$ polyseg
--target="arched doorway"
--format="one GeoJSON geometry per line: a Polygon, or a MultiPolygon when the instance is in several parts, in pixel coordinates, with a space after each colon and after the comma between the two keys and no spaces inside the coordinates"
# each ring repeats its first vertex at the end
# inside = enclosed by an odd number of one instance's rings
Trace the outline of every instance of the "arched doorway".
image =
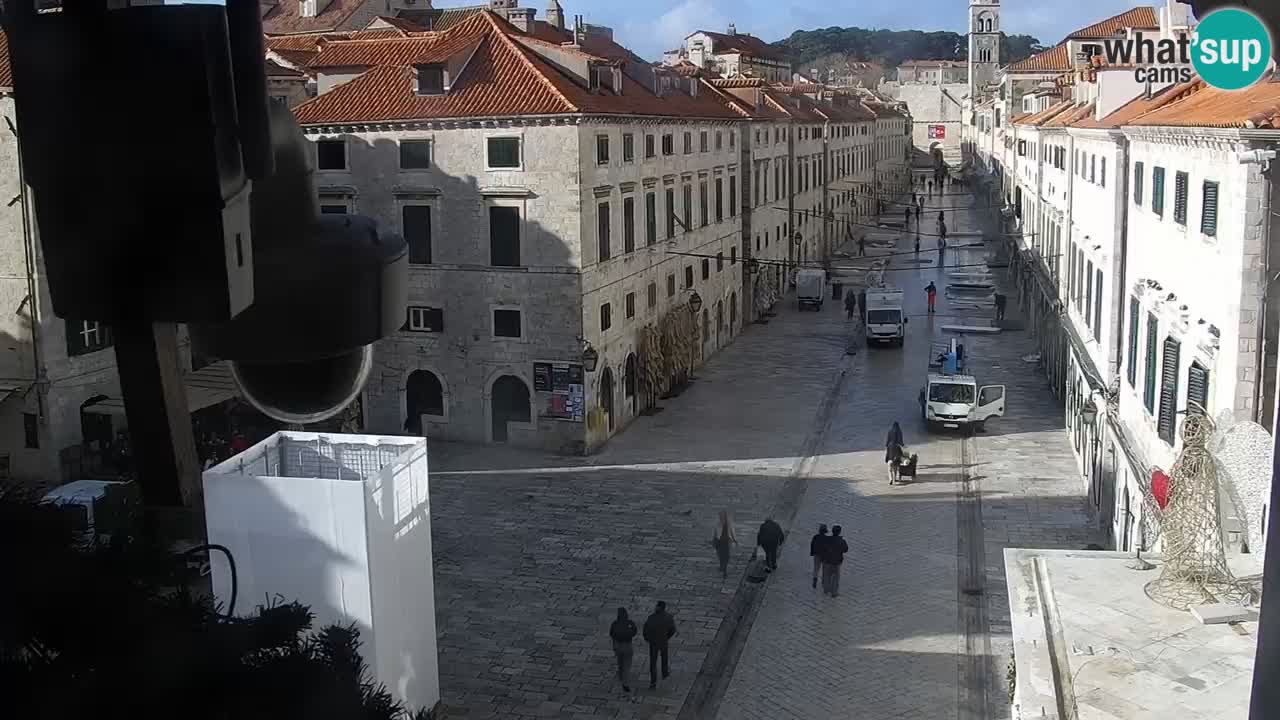
{"type": "Polygon", "coordinates": [[[716,347],[718,348],[721,344],[721,333],[724,326],[723,300],[718,300],[716,306],[716,347]]]}
{"type": "Polygon", "coordinates": [[[632,353],[627,356],[624,365],[624,395],[630,399],[631,407],[631,411],[633,415],[637,412],[637,400],[638,366],[636,354],[632,353]]]}
{"type": "Polygon", "coordinates": [[[732,336],[734,332],[734,329],[737,323],[737,296],[736,291],[731,294],[730,305],[730,335],[732,336]]]}
{"type": "Polygon", "coordinates": [[[440,417],[444,415],[444,396],[442,383],[433,372],[426,370],[416,370],[410,374],[406,382],[405,393],[406,416],[404,426],[406,432],[415,435],[425,435],[425,426],[422,415],[440,417]]]}
{"type": "Polygon", "coordinates": [[[600,395],[600,405],[606,417],[606,427],[611,434],[614,428],[614,405],[613,401],[614,387],[614,382],[611,369],[606,366],[601,372],[601,378],[599,391],[600,395]]]}
{"type": "Polygon", "coordinates": [[[700,346],[702,349],[702,358],[705,360],[707,354],[705,345],[710,338],[710,320],[709,309],[704,308],[702,312],[702,336],[700,346]]]}
{"type": "Polygon", "coordinates": [[[493,384],[491,394],[492,437],[494,442],[506,442],[508,438],[508,422],[530,422],[531,413],[530,406],[530,395],[527,385],[518,377],[507,374],[498,378],[493,384]]]}

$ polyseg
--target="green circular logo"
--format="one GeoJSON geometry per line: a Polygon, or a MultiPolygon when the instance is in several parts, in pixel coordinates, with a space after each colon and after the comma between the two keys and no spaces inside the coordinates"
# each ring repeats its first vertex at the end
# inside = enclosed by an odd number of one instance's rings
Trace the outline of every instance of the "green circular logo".
{"type": "Polygon", "coordinates": [[[1192,64],[1202,79],[1211,86],[1226,90],[1236,90],[1248,87],[1260,79],[1267,69],[1271,60],[1272,46],[1270,34],[1264,23],[1250,11],[1238,8],[1225,8],[1210,13],[1196,26],[1192,41],[1192,64]]]}

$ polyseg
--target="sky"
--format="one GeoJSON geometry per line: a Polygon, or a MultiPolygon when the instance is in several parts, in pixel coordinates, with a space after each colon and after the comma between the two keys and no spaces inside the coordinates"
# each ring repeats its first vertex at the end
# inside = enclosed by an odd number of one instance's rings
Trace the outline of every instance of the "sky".
{"type": "MultiPolygon", "coordinates": [[[[613,27],[617,41],[649,60],[659,59],[663,50],[676,47],[686,35],[696,30],[725,31],[732,21],[739,31],[756,35],[768,41],[780,40],[798,29],[811,30],[833,26],[893,29],[944,30],[967,33],[968,0],[723,0],[560,0],[568,24],[574,15],[583,15],[587,22],[613,27]]],[[[1002,28],[1008,34],[1032,34],[1047,46],[1055,44],[1070,32],[1144,3],[1129,0],[1004,0],[1001,6],[1002,28]]],[[[547,0],[521,0],[520,5],[536,9],[538,19],[543,19],[547,0]]],[[[439,0],[433,6],[474,5],[476,1],[439,0]]],[[[1162,6],[1165,0],[1149,0],[1148,5],[1162,6]]]]}

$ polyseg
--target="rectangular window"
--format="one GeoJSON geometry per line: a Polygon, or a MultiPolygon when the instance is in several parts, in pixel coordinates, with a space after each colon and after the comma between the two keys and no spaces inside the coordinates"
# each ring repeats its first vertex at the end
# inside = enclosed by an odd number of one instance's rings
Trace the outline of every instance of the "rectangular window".
{"type": "Polygon", "coordinates": [[[1100,174],[1099,183],[1102,187],[1106,188],[1106,158],[1102,156],[1100,164],[1100,174]]]}
{"type": "Polygon", "coordinates": [[[317,163],[317,170],[347,170],[346,144],[345,140],[339,139],[329,139],[316,141],[317,163]]]}
{"type": "Polygon", "coordinates": [[[656,282],[650,282],[647,287],[647,306],[651,309],[657,306],[657,287],[656,282]]]}
{"type": "Polygon", "coordinates": [[[495,337],[520,338],[522,334],[521,311],[511,309],[494,309],[493,314],[493,332],[495,337]]]}
{"type": "Polygon", "coordinates": [[[656,213],[656,195],[653,191],[646,193],[646,205],[645,209],[646,217],[646,245],[653,246],[656,242],[657,236],[656,213]]]}
{"type": "Polygon", "coordinates": [[[1095,341],[1100,343],[1101,339],[1101,324],[1103,304],[1103,273],[1101,269],[1097,269],[1095,272],[1094,293],[1095,291],[1094,304],[1093,333],[1095,341]]]}
{"type": "Polygon", "coordinates": [[[722,222],[724,217],[723,212],[723,179],[718,176],[715,180],[715,219],[717,223],[722,222]]]}
{"type": "Polygon", "coordinates": [[[348,206],[345,204],[320,204],[320,210],[321,214],[348,214],[348,206]]]}
{"type": "Polygon", "coordinates": [[[1095,155],[1090,155],[1089,174],[1088,180],[1092,183],[1096,183],[1096,173],[1097,159],[1095,155]]]}
{"type": "Polygon", "coordinates": [[[1091,261],[1087,261],[1085,269],[1085,285],[1084,298],[1085,308],[1083,312],[1083,316],[1086,326],[1092,325],[1093,291],[1093,265],[1091,261]]]}
{"type": "Polygon", "coordinates": [[[666,188],[664,194],[666,214],[666,235],[667,239],[672,239],[675,235],[675,226],[676,212],[674,196],[674,190],[671,188],[666,188]]]}
{"type": "Polygon", "coordinates": [[[520,217],[518,207],[492,206],[489,209],[491,265],[495,266],[514,267],[520,265],[520,217]]]}
{"type": "Polygon", "coordinates": [[[704,130],[700,131],[699,144],[700,152],[709,152],[709,136],[708,131],[704,130]]]}
{"type": "Polygon", "coordinates": [[[35,413],[23,413],[24,443],[24,447],[30,449],[39,449],[39,437],[38,420],[35,413]]]}
{"type": "Polygon", "coordinates": [[[67,351],[68,356],[77,356],[104,349],[113,346],[113,339],[109,326],[97,321],[66,319],[65,324],[67,351]]]}
{"type": "Polygon", "coordinates": [[[667,275],[666,283],[667,289],[667,296],[670,297],[674,296],[676,292],[676,277],[674,273],[671,273],[667,275]]]}
{"type": "Polygon", "coordinates": [[[710,260],[704,257],[701,261],[701,277],[703,281],[709,279],[710,273],[710,260]]]}
{"type": "Polygon", "coordinates": [[[685,281],[684,285],[686,289],[693,287],[694,279],[694,270],[692,265],[687,265],[685,269],[685,281]]]}
{"type": "Polygon", "coordinates": [[[603,202],[597,204],[597,229],[598,251],[598,261],[602,262],[611,258],[610,234],[610,207],[608,202],[603,202]]]}
{"type": "Polygon", "coordinates": [[[1154,414],[1155,408],[1158,340],[1158,321],[1154,313],[1148,313],[1145,362],[1144,389],[1144,405],[1148,413],[1154,414]]]}
{"type": "Polygon", "coordinates": [[[681,219],[684,231],[689,231],[692,227],[693,223],[692,212],[693,208],[692,203],[692,185],[684,185],[682,190],[683,192],[683,216],[681,219]]]}
{"type": "Polygon", "coordinates": [[[674,154],[674,141],[673,134],[668,133],[662,135],[662,154],[665,156],[670,156],[674,154]]]}
{"type": "Polygon", "coordinates": [[[692,154],[693,150],[692,133],[686,130],[682,135],[682,142],[683,154],[692,154]]]}
{"type": "Polygon", "coordinates": [[[716,272],[722,272],[724,265],[724,259],[723,252],[717,252],[716,259],[716,272]]]}
{"type": "Polygon", "coordinates": [[[1175,431],[1177,423],[1177,401],[1179,396],[1180,364],[1180,343],[1170,336],[1164,340],[1160,397],[1157,425],[1158,436],[1171,446],[1175,444],[1175,431]]]}
{"type": "Polygon", "coordinates": [[[630,292],[625,295],[625,315],[627,319],[635,317],[635,292],[630,292]]]}
{"type": "Polygon", "coordinates": [[[1187,401],[1186,410],[1188,414],[1194,413],[1208,416],[1209,408],[1209,389],[1210,371],[1197,362],[1192,362],[1188,370],[1187,401]]]}
{"type": "Polygon", "coordinates": [[[736,264],[737,260],[737,245],[731,247],[731,251],[730,264],[732,265],[736,264]]]}
{"type": "Polygon", "coordinates": [[[445,66],[440,64],[421,64],[415,66],[417,81],[417,94],[422,96],[441,95],[445,93],[445,66]]]}
{"type": "Polygon", "coordinates": [[[736,143],[736,136],[734,132],[730,130],[729,137],[729,148],[734,150],[736,143]]]}
{"type": "Polygon", "coordinates": [[[622,150],[623,152],[623,162],[630,162],[634,161],[634,135],[631,133],[624,133],[622,138],[623,142],[622,150]]]}
{"type": "Polygon", "coordinates": [[[1128,357],[1127,378],[1131,388],[1136,388],[1136,382],[1138,362],[1139,323],[1140,315],[1139,301],[1131,296],[1129,305],[1128,350],[1128,357]]]}
{"type": "Polygon", "coordinates": [[[1152,211],[1158,216],[1163,217],[1164,203],[1164,187],[1165,170],[1161,167],[1154,167],[1152,177],[1152,192],[1151,203],[1152,211]]]}
{"type": "Polygon", "coordinates": [[[656,155],[655,140],[655,136],[651,134],[645,134],[645,158],[654,158],[656,155]]]}
{"type": "Polygon", "coordinates": [[[716,131],[715,136],[715,150],[718,151],[722,150],[722,145],[723,135],[721,131],[716,131]]]}
{"type": "Polygon", "coordinates": [[[1205,181],[1202,190],[1202,204],[1201,233],[1207,236],[1216,237],[1218,207],[1219,183],[1212,181],[1205,181]]]}
{"type": "Polygon", "coordinates": [[[708,188],[706,180],[700,182],[699,191],[700,225],[706,227],[709,223],[709,211],[708,188]]]}
{"type": "Polygon", "coordinates": [[[409,263],[414,264],[430,264],[432,260],[432,234],[431,217],[432,207],[425,205],[404,205],[402,209],[402,231],[409,248],[409,263]]]}
{"type": "Polygon", "coordinates": [[[596,142],[596,161],[598,165],[609,165],[610,149],[609,145],[610,141],[608,135],[597,135],[596,142]]]}
{"type": "Polygon", "coordinates": [[[399,144],[399,160],[401,169],[428,169],[431,165],[431,142],[427,140],[402,140],[399,144]]]}
{"type": "Polygon", "coordinates": [[[1187,172],[1175,172],[1175,188],[1174,217],[1175,223],[1186,226],[1187,221],[1188,190],[1189,178],[1187,172]]]}
{"type": "Polygon", "coordinates": [[[628,196],[623,198],[623,215],[624,253],[629,253],[635,251],[635,228],[634,205],[634,197],[628,196]]]}
{"type": "Polygon", "coordinates": [[[1143,205],[1144,163],[1139,161],[1134,163],[1134,168],[1133,197],[1135,205],[1139,206],[1143,205]]]}
{"type": "Polygon", "coordinates": [[[603,333],[611,328],[611,303],[605,303],[600,306],[600,329],[603,333]]]}
{"type": "Polygon", "coordinates": [[[489,137],[487,141],[487,169],[517,169],[521,166],[520,137],[489,137]]]}
{"type": "Polygon", "coordinates": [[[443,332],[443,308],[437,308],[421,306],[408,306],[407,311],[406,324],[404,330],[412,332],[435,333],[443,332]]]}

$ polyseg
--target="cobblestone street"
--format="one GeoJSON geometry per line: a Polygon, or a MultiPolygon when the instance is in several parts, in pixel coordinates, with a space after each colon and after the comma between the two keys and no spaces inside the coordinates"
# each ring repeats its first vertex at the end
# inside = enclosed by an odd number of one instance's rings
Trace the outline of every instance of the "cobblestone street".
{"type": "MultiPolygon", "coordinates": [[[[921,252],[918,265],[904,236],[889,281],[905,289],[910,320],[906,348],[864,349],[845,355],[850,329],[837,302],[803,314],[783,300],[772,323],[752,326],[699,372],[697,383],[657,414],[641,418],[591,458],[554,458],[511,450],[438,444],[432,447],[436,593],[443,697],[450,717],[674,718],[679,714],[739,586],[758,526],[802,464],[805,446],[824,438],[810,466],[780,569],[770,579],[740,657],[714,672],[733,673],[719,702],[718,718],[998,718],[1006,715],[1004,671],[1010,645],[1001,551],[1005,546],[1082,547],[1093,540],[1058,406],[1035,366],[1020,359],[1034,350],[1031,336],[1023,331],[965,338],[977,380],[1008,386],[1008,415],[968,442],[955,435],[925,435],[915,400],[927,366],[928,342],[942,339],[941,326],[974,312],[951,306],[941,292],[936,316],[926,316],[923,288],[931,278],[942,288],[947,280],[932,262],[937,252],[921,252]],[[646,645],[637,641],[631,695],[620,691],[606,630],[621,605],[641,624],[657,599],[667,600],[680,628],[672,652],[672,678],[648,690],[646,645]],[[810,588],[809,538],[819,522],[843,524],[850,546],[839,599],[810,588]],[[920,476],[910,485],[889,487],[883,463],[883,435],[894,420],[901,421],[909,448],[921,456],[920,476]],[[726,581],[720,579],[710,539],[720,509],[732,512],[739,540],[726,581]],[[820,410],[829,393],[838,391],[824,435],[820,410]]],[[[955,245],[979,243],[973,211],[947,211],[955,245]]],[[[950,249],[945,260],[950,266],[982,263],[984,248],[950,249]]],[[[966,194],[928,200],[949,207],[970,203],[966,194]]]]}

